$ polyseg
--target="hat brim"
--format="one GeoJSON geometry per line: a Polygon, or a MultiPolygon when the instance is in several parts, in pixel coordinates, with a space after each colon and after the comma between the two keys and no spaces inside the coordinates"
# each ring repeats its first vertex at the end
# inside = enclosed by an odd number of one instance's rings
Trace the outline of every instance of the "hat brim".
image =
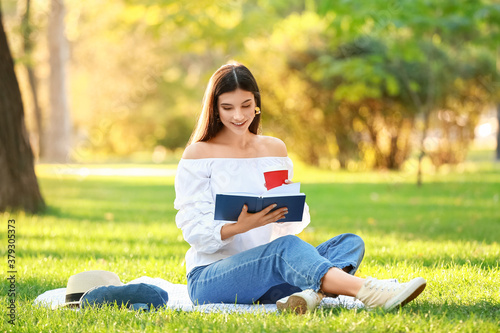
{"type": "Polygon", "coordinates": [[[64,308],[79,308],[80,302],[78,301],[74,301],[72,302],[67,302],[60,304],[59,304],[52,306],[53,311],[54,310],[64,308]]]}

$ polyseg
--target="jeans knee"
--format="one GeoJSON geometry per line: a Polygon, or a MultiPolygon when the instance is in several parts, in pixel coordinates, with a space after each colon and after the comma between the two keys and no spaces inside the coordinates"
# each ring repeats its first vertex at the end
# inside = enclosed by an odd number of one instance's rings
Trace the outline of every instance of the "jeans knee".
{"type": "Polygon", "coordinates": [[[301,242],[302,240],[298,237],[294,235],[288,235],[277,238],[273,242],[281,244],[288,244],[292,243],[301,242]]]}
{"type": "Polygon", "coordinates": [[[303,252],[307,249],[311,248],[314,249],[314,247],[298,237],[294,235],[287,235],[278,238],[272,242],[270,249],[273,249],[274,253],[277,254],[281,257],[286,257],[291,255],[296,256],[298,252],[303,252]]]}
{"type": "Polygon", "coordinates": [[[352,246],[360,250],[364,251],[365,248],[365,244],[362,238],[359,236],[355,234],[347,233],[349,234],[346,234],[347,237],[352,244],[352,246]]]}

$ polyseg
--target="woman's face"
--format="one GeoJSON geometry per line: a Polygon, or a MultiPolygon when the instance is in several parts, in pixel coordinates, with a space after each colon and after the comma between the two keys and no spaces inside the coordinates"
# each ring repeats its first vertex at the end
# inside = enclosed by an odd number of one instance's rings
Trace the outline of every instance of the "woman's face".
{"type": "Polygon", "coordinates": [[[247,132],[250,125],[255,117],[256,102],[253,93],[245,90],[238,89],[234,91],[221,94],[218,99],[218,106],[219,116],[221,121],[225,127],[236,134],[243,134],[247,132]]]}

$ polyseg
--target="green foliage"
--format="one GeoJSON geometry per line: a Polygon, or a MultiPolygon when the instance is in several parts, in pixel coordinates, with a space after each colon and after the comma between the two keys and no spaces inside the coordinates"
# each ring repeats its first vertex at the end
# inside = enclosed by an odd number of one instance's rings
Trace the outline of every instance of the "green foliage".
{"type": "MultiPolygon", "coordinates": [[[[173,177],[124,177],[86,176],[85,168],[96,171],[96,166],[38,166],[38,173],[42,190],[50,208],[45,215],[36,216],[8,213],[0,215],[2,222],[14,218],[17,224],[17,323],[11,327],[3,317],[0,326],[2,331],[23,332],[43,331],[62,332],[101,332],[230,331],[287,332],[291,331],[328,332],[363,331],[460,332],[497,331],[500,323],[499,266],[500,247],[497,237],[500,231],[498,204],[500,196],[500,171],[498,166],[482,162],[465,164],[464,169],[430,175],[422,189],[413,186],[413,172],[352,173],[321,170],[296,163],[295,181],[301,181],[311,209],[312,223],[299,237],[315,245],[341,232],[355,232],[364,238],[367,251],[358,275],[405,280],[415,276],[424,276],[428,282],[426,290],[416,301],[393,313],[337,308],[318,311],[302,316],[287,314],[254,314],[194,313],[165,310],[154,313],[131,312],[112,307],[95,311],[52,310],[32,305],[33,299],[47,290],[65,287],[68,277],[83,270],[102,269],[116,272],[125,283],[141,276],[159,277],[175,283],[186,283],[183,257],[188,248],[175,224],[173,177]],[[65,171],[82,168],[79,176],[71,176],[65,171]]],[[[6,308],[5,283],[0,285],[0,306],[6,308]]],[[[146,166],[146,170],[172,170],[168,167],[146,166]]],[[[479,156],[482,161],[490,158],[490,153],[479,156]]],[[[5,246],[0,252],[6,257],[5,246]]]]}
{"type": "Polygon", "coordinates": [[[276,27],[269,46],[268,38],[261,38],[262,47],[253,57],[254,66],[274,73],[265,77],[263,85],[270,91],[276,91],[285,85],[287,94],[273,95],[273,109],[284,105],[287,118],[271,113],[271,127],[288,141],[303,160],[316,165],[347,167],[351,160],[361,159],[371,166],[378,168],[400,169],[410,154],[412,147],[420,145],[410,140],[415,134],[419,119],[423,118],[424,136],[427,132],[440,133],[428,139],[437,142],[432,151],[429,147],[423,148],[437,165],[463,162],[472,133],[482,109],[494,100],[497,93],[494,86],[498,79],[492,47],[475,44],[474,34],[479,33],[481,23],[474,16],[489,7],[479,2],[467,2],[466,7],[450,0],[432,7],[422,1],[386,3],[350,1],[336,3],[319,1],[318,15],[307,11],[299,15],[292,15],[276,27]],[[462,114],[460,124],[453,124],[453,131],[461,133],[450,137],[450,124],[434,120],[442,109],[455,114],[462,114]],[[303,110],[298,117],[288,109],[291,94],[299,94],[294,99],[301,101],[292,107],[303,110]],[[271,65],[260,65],[264,56],[271,65]],[[311,119],[304,119],[301,113],[312,114],[311,119]],[[458,91],[456,82],[464,83],[458,91]],[[474,105],[465,106],[464,99],[474,105]],[[457,91],[461,97],[457,101],[457,91]]]}
{"type": "MultiPolygon", "coordinates": [[[[184,146],[200,110],[205,86],[214,70],[230,59],[242,61],[252,69],[263,90],[264,115],[264,133],[280,136],[305,161],[319,166],[347,168],[350,163],[360,161],[369,167],[399,169],[420,143],[409,139],[420,135],[427,124],[431,133],[445,133],[450,125],[439,120],[438,112],[443,109],[462,117],[461,125],[452,127],[461,134],[455,143],[439,142],[439,149],[427,152],[437,164],[461,162],[470,142],[467,138],[485,106],[499,99],[497,60],[497,47],[500,37],[500,6],[493,0],[393,1],[386,2],[345,0],[341,1],[318,0],[226,1],[200,0],[183,2],[162,0],[135,1],[123,0],[105,1],[92,0],[84,2],[67,1],[67,34],[72,45],[70,97],[76,135],[74,159],[91,160],[92,154],[126,156],[143,151],[151,151],[160,145],[172,150],[184,146]],[[452,155],[458,156],[455,160],[443,157],[452,155]]],[[[37,44],[30,59],[41,78],[41,93],[47,91],[44,38],[46,1],[33,1],[33,37],[37,44]]],[[[14,52],[21,62],[27,61],[21,51],[22,41],[17,33],[12,2],[7,4],[14,52]]],[[[47,111],[47,100],[41,97],[42,107],[47,111]]],[[[22,82],[23,92],[28,90],[26,82],[22,82]]],[[[430,138],[437,142],[440,135],[430,138]]]]}

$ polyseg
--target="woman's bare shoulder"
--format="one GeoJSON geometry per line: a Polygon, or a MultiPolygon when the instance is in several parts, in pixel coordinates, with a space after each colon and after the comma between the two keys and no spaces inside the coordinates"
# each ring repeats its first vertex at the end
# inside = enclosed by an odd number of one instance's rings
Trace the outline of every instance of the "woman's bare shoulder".
{"type": "Polygon", "coordinates": [[[277,156],[284,157],[288,156],[287,149],[285,143],[281,140],[277,138],[269,136],[260,136],[260,139],[263,146],[267,148],[267,153],[271,156],[277,156]]]}
{"type": "Polygon", "coordinates": [[[211,153],[210,153],[212,149],[211,144],[207,142],[200,142],[202,141],[193,143],[186,147],[182,156],[183,159],[196,159],[207,158],[211,157],[211,153]]]}

